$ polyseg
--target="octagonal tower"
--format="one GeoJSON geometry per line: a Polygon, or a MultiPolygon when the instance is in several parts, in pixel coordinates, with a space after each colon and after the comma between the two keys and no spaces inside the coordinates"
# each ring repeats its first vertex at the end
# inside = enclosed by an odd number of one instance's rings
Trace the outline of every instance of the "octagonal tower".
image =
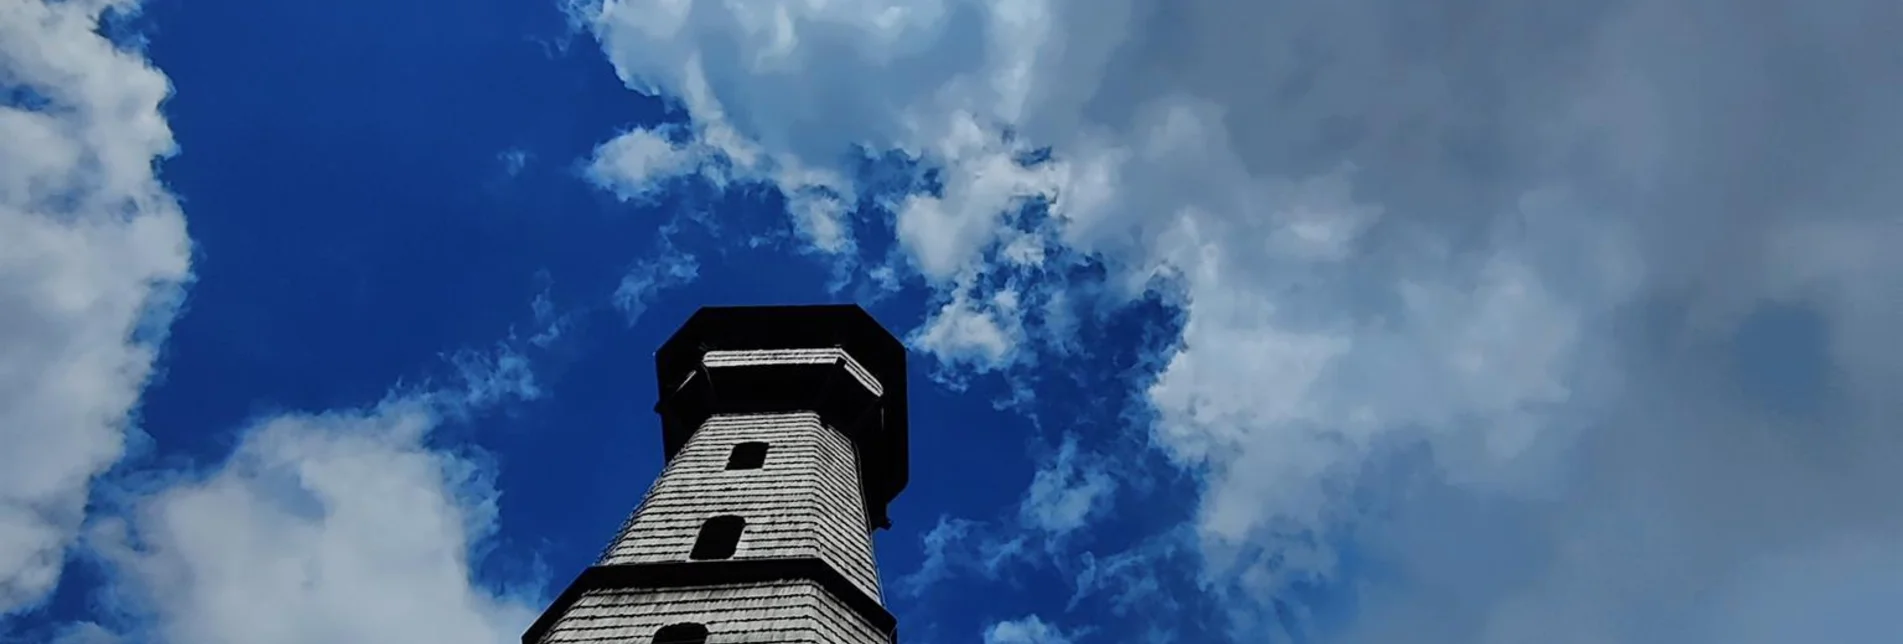
{"type": "Polygon", "coordinates": [[[822,643],[888,643],[896,641],[896,622],[883,603],[870,532],[889,525],[887,506],[906,485],[908,473],[904,347],[858,305],[703,307],[657,351],[658,403],[666,465],[648,493],[595,564],[581,574],[523,636],[524,644],[582,643],[673,644],[733,642],[822,643]]]}

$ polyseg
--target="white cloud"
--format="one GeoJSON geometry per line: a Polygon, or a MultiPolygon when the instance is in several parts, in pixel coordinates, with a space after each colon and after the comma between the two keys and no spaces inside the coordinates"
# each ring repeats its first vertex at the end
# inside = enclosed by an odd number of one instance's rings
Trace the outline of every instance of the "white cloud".
{"type": "Polygon", "coordinates": [[[1045,622],[1038,615],[1029,615],[1021,618],[996,622],[984,631],[984,644],[1071,644],[1072,638],[1059,629],[1045,622]]]}
{"type": "Polygon", "coordinates": [[[473,552],[495,529],[497,493],[482,465],[456,453],[428,446],[427,436],[441,414],[425,397],[390,400],[372,409],[274,417],[249,429],[231,456],[208,474],[174,483],[141,497],[125,517],[99,520],[89,541],[111,567],[114,592],[152,619],[149,639],[176,642],[514,642],[538,612],[538,599],[485,588],[472,581],[473,552]]]}
{"type": "Polygon", "coordinates": [[[677,142],[671,134],[672,128],[664,127],[637,128],[612,139],[597,148],[587,169],[588,177],[599,186],[614,192],[621,200],[652,200],[664,189],[666,180],[700,172],[710,152],[691,142],[677,142]]]}
{"type": "MultiPolygon", "coordinates": [[[[896,206],[894,224],[898,241],[908,252],[912,262],[927,279],[940,285],[952,282],[973,265],[989,247],[1010,229],[1005,227],[1015,206],[1033,198],[1054,198],[1061,176],[1053,166],[1022,167],[1015,158],[1027,151],[1022,144],[1009,143],[967,111],[955,111],[945,116],[947,123],[917,132],[935,145],[925,151],[929,159],[960,159],[962,171],[945,174],[941,195],[911,194],[896,206]]],[[[1032,252],[1021,240],[1010,255],[1029,260],[1032,252]]]]}
{"type": "Polygon", "coordinates": [[[1387,0],[1313,3],[1152,0],[663,4],[606,2],[590,24],[630,86],[682,99],[689,112],[775,161],[838,170],[857,147],[913,153],[946,177],[943,194],[898,199],[892,213],[904,260],[936,288],[941,309],[912,340],[950,365],[982,370],[1035,361],[1007,350],[1019,312],[1042,306],[1013,241],[1026,233],[1104,262],[1114,295],[1161,289],[1184,308],[1185,333],[1146,395],[1160,416],[1151,434],[1158,448],[1205,479],[1196,522],[1211,588],[1230,601],[1240,633],[1276,616],[1267,600],[1303,583],[1337,581],[1337,539],[1358,538],[1410,581],[1362,586],[1361,618],[1342,638],[1378,641],[1718,641],[1746,626],[1770,628],[1748,602],[1792,605],[1777,626],[1884,630],[1881,612],[1833,620],[1802,599],[1839,583],[1881,588],[1868,571],[1832,566],[1809,578],[1752,572],[1777,559],[1884,562],[1903,541],[1903,501],[1873,491],[1903,488],[1903,441],[1894,391],[1903,367],[1887,336],[1903,326],[1903,263],[1885,250],[1903,242],[1894,214],[1903,206],[1903,96],[1903,61],[1886,53],[1903,18],[1881,0],[1826,4],[1484,2],[1453,7],[1387,0]],[[1738,389],[1737,353],[1768,342],[1815,349],[1828,364],[1825,415],[1777,419],[1738,389]],[[1818,319],[1817,337],[1738,338],[1760,309],[1791,305],[1818,319]],[[1013,214],[1018,199],[1053,198],[1054,232],[1013,214]],[[1046,164],[1001,163],[1001,149],[1053,148],[1046,164]],[[1388,491],[1372,515],[1357,491],[1388,491]]]}
{"type": "Polygon", "coordinates": [[[221,461],[200,471],[149,473],[112,497],[121,501],[92,516],[84,544],[108,574],[101,593],[119,632],[91,623],[73,624],[65,636],[76,641],[245,642],[392,642],[443,639],[473,642],[514,642],[542,607],[540,580],[519,580],[521,588],[498,588],[477,580],[476,567],[498,525],[493,465],[476,452],[447,445],[430,437],[435,428],[505,404],[539,398],[543,393],[522,354],[506,342],[489,353],[462,351],[449,358],[458,380],[449,387],[394,392],[373,407],[313,413],[290,413],[264,418],[243,429],[237,447],[221,461]]]}
{"type": "Polygon", "coordinates": [[[102,12],[133,8],[131,2],[0,0],[0,95],[10,99],[0,109],[0,209],[0,321],[0,445],[9,446],[0,452],[0,615],[40,602],[57,583],[67,550],[78,534],[93,477],[122,458],[128,417],[152,371],[157,345],[178,309],[189,270],[190,244],[178,205],[154,176],[153,163],[173,151],[173,139],[158,106],[170,90],[168,80],[137,52],[120,49],[95,32],[102,12]]]}
{"type": "MultiPolygon", "coordinates": [[[[666,179],[697,173],[719,187],[735,182],[762,183],[773,186],[786,196],[787,209],[796,229],[815,250],[830,255],[846,255],[857,248],[847,219],[855,196],[847,179],[824,165],[810,165],[797,156],[765,152],[759,143],[731,126],[727,110],[705,76],[698,56],[690,55],[676,64],[665,95],[678,101],[692,117],[691,127],[683,131],[672,127],[634,129],[600,146],[591,161],[590,176],[597,184],[617,192],[624,199],[647,198],[666,179]]],[[[634,7],[647,28],[667,29],[694,14],[687,7],[677,4],[634,7]]],[[[619,3],[604,3],[576,0],[564,4],[575,22],[582,24],[629,8],[619,3]]],[[[621,71],[624,80],[652,95],[660,95],[644,78],[621,71]]],[[[761,29],[763,15],[741,10],[750,31],[761,29]]]]}
{"type": "Polygon", "coordinates": [[[1008,290],[1000,291],[987,300],[975,299],[969,292],[960,290],[929,317],[925,324],[908,336],[908,343],[932,354],[949,364],[964,365],[982,371],[996,370],[1010,365],[1017,358],[1024,333],[1017,308],[1016,294],[1008,290]]]}

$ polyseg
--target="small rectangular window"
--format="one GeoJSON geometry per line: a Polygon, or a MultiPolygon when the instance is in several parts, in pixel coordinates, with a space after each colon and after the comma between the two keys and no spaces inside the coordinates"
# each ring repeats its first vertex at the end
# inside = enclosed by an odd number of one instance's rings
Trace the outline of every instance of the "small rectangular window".
{"type": "Polygon", "coordinates": [[[693,560],[714,560],[727,559],[733,556],[745,527],[745,521],[741,517],[732,515],[722,515],[711,518],[704,522],[690,551],[689,558],[693,560]]]}
{"type": "Polygon", "coordinates": [[[734,446],[726,466],[726,470],[743,470],[758,469],[762,467],[768,451],[769,445],[764,442],[741,442],[734,446]]]}
{"type": "Polygon", "coordinates": [[[704,644],[708,639],[709,631],[705,625],[699,623],[683,622],[671,624],[659,630],[652,640],[652,644],[704,644]]]}

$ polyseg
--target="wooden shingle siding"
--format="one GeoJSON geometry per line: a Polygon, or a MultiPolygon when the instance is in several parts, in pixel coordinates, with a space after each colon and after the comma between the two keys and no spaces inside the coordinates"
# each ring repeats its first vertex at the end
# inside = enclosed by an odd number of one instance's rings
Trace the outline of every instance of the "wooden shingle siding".
{"type": "Polygon", "coordinates": [[[681,588],[664,590],[602,590],[583,595],[541,641],[547,644],[648,644],[656,631],[670,624],[688,622],[704,624],[709,630],[708,644],[884,644],[888,641],[853,612],[844,608],[818,585],[806,580],[756,584],[681,588]]]}
{"type": "Polygon", "coordinates": [[[715,416],[709,419],[665,469],[653,488],[600,559],[602,565],[686,560],[702,524],[711,517],[731,514],[747,521],[733,559],[816,556],[834,567],[854,585],[877,600],[881,594],[852,443],[844,436],[823,425],[815,413],[799,413],[715,416]],[[771,445],[764,466],[758,469],[729,471],[724,468],[734,444],[761,440],[771,445]]]}

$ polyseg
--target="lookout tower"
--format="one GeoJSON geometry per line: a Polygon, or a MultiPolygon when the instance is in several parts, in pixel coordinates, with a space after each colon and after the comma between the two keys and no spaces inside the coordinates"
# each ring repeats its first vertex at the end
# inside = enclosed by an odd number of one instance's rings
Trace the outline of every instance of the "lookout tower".
{"type": "Polygon", "coordinates": [[[903,346],[858,305],[713,307],[699,309],[656,353],[659,413],[666,464],[660,475],[599,559],[572,583],[522,637],[523,644],[588,643],[651,644],[766,642],[794,644],[889,644],[896,641],[896,621],[883,603],[870,532],[890,525],[886,506],[906,485],[908,473],[905,359],[903,346]]]}

